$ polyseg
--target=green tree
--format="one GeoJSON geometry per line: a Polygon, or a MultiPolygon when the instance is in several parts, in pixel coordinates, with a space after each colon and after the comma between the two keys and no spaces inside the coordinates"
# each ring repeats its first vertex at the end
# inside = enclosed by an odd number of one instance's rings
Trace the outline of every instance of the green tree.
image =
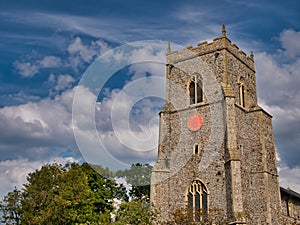
{"type": "Polygon", "coordinates": [[[104,178],[106,178],[113,179],[114,177],[114,173],[111,171],[110,171],[108,167],[105,168],[100,165],[92,164],[89,163],[88,165],[94,170],[98,173],[104,178]]]}
{"type": "Polygon", "coordinates": [[[9,192],[5,197],[4,195],[3,201],[0,202],[0,209],[2,212],[2,218],[1,222],[7,224],[5,225],[9,225],[12,224],[17,225],[21,224],[21,220],[22,210],[21,202],[22,196],[21,191],[14,188],[15,189],[11,192],[9,192]]]}
{"type": "Polygon", "coordinates": [[[22,224],[99,224],[99,220],[104,224],[110,222],[109,212],[113,209],[112,203],[113,195],[116,185],[113,181],[105,179],[96,172],[86,163],[81,165],[73,164],[64,166],[56,164],[48,165],[43,166],[41,169],[29,174],[27,178],[28,182],[24,187],[22,206],[23,213],[22,216],[22,224]]]}
{"type": "Polygon", "coordinates": [[[150,203],[144,198],[141,199],[135,199],[128,202],[125,202],[121,204],[116,214],[116,220],[115,224],[120,225],[126,225],[130,224],[135,225],[152,225],[154,220],[155,222],[156,214],[152,209],[151,210],[150,203]]]}
{"type": "MultiPolygon", "coordinates": [[[[121,175],[126,174],[126,179],[128,183],[133,183],[133,189],[131,192],[132,200],[128,202],[128,196],[126,193],[126,189],[122,184],[118,185],[112,177],[112,173],[108,169],[104,169],[107,176],[102,176],[86,163],[81,165],[73,164],[62,165],[54,163],[45,165],[40,169],[28,174],[27,179],[27,183],[23,185],[22,191],[15,189],[6,195],[0,205],[0,209],[2,212],[2,222],[9,224],[35,225],[36,224],[42,225],[71,224],[103,224],[107,225],[112,224],[150,224],[154,218],[154,214],[150,207],[149,199],[150,187],[150,175],[151,167],[148,165],[135,164],[121,175]],[[118,212],[114,211],[113,203],[116,198],[123,201],[120,206],[118,212]],[[111,213],[116,212],[117,220],[115,223],[111,222],[111,213]],[[138,186],[144,183],[146,187],[138,186]]],[[[99,165],[98,169],[103,168],[99,165]]]]}
{"type": "Polygon", "coordinates": [[[56,195],[59,195],[59,177],[66,170],[61,165],[55,164],[51,165],[47,164],[42,167],[41,169],[31,173],[27,177],[28,183],[24,185],[24,189],[22,203],[22,209],[23,213],[22,218],[22,224],[30,224],[30,220],[32,224],[45,224],[46,220],[51,218],[54,213],[51,213],[51,208],[56,208],[57,203],[56,200],[56,195]]]}
{"type": "Polygon", "coordinates": [[[118,177],[125,177],[127,183],[131,184],[132,188],[129,193],[132,198],[137,199],[141,199],[145,197],[146,197],[148,201],[150,197],[150,186],[151,172],[152,166],[148,164],[144,164],[136,163],[137,164],[132,164],[130,168],[128,169],[122,170],[118,170],[115,175],[118,177]]]}

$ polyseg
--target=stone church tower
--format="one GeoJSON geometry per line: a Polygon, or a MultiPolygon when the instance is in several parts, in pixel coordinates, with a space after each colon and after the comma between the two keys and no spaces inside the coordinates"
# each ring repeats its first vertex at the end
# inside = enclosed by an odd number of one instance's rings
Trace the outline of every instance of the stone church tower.
{"type": "Polygon", "coordinates": [[[152,171],[151,184],[151,201],[159,212],[159,218],[163,221],[172,220],[172,215],[176,210],[187,211],[192,221],[215,220],[221,217],[226,217],[231,224],[265,224],[280,225],[280,215],[281,205],[272,124],[272,117],[257,104],[256,80],[253,52],[248,56],[227,38],[224,25],[221,36],[214,39],[211,43],[203,42],[194,47],[190,46],[180,51],[171,52],[168,45],[166,73],[166,103],[160,114],[160,127],[158,159],[152,171]]]}

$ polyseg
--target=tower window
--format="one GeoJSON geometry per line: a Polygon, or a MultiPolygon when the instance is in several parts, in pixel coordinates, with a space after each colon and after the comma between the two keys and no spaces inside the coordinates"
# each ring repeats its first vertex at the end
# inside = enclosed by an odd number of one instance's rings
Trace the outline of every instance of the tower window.
{"type": "Polygon", "coordinates": [[[199,146],[200,145],[196,144],[194,146],[194,154],[197,155],[199,154],[199,146]]]}
{"type": "Polygon", "coordinates": [[[192,80],[189,87],[190,102],[190,104],[194,104],[196,103],[195,99],[196,101],[195,96],[195,89],[196,89],[195,85],[195,81],[193,80],[192,80]]]}
{"type": "Polygon", "coordinates": [[[208,199],[208,195],[206,187],[199,180],[195,180],[190,185],[187,198],[188,202],[187,208],[189,213],[193,219],[193,220],[197,222],[205,220],[206,217],[207,219],[208,205],[207,203],[208,199]]]}
{"type": "Polygon", "coordinates": [[[239,102],[242,107],[245,107],[246,103],[245,105],[245,90],[244,79],[242,76],[239,80],[239,96],[240,102],[239,102]]]}
{"type": "Polygon", "coordinates": [[[194,76],[193,76],[189,84],[189,94],[190,104],[196,104],[202,102],[204,102],[203,101],[202,83],[200,79],[198,79],[196,75],[194,76]]]}
{"type": "Polygon", "coordinates": [[[243,145],[239,145],[240,153],[242,156],[244,153],[244,151],[243,153],[244,149],[243,145]]]}

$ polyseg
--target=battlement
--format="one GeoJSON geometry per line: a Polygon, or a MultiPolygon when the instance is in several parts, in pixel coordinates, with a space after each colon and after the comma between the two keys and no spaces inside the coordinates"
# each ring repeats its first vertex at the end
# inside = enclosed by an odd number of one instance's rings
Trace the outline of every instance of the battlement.
{"type": "Polygon", "coordinates": [[[177,62],[187,60],[187,59],[207,54],[224,50],[226,50],[247,66],[252,70],[254,71],[254,56],[252,52],[251,52],[250,56],[247,56],[247,55],[244,51],[240,50],[238,46],[235,44],[231,43],[231,40],[227,38],[225,28],[223,24],[222,36],[216,38],[211,42],[208,43],[207,41],[202,42],[198,43],[196,47],[190,46],[188,46],[181,51],[168,52],[168,58],[167,56],[169,62],[177,62]]]}

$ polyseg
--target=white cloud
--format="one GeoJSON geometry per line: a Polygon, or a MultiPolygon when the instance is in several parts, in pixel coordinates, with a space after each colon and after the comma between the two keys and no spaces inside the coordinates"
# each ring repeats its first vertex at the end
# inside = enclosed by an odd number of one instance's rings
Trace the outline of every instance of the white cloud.
{"type": "MultiPolygon", "coordinates": [[[[47,160],[57,155],[63,155],[71,149],[77,150],[72,128],[78,129],[88,142],[87,145],[92,145],[95,152],[100,147],[90,142],[96,143],[93,134],[93,126],[90,126],[89,117],[90,106],[94,104],[96,100],[96,96],[87,89],[80,87],[75,87],[66,90],[52,98],[48,98],[35,102],[30,102],[16,106],[7,106],[0,109],[0,130],[4,131],[0,137],[0,148],[3,155],[2,159],[21,158],[25,158],[31,161],[47,160]],[[81,89],[80,93],[75,100],[80,102],[80,121],[76,121],[78,126],[72,124],[72,106],[75,92],[81,89]]],[[[122,102],[122,108],[119,115],[120,124],[126,124],[131,123],[132,133],[138,139],[133,139],[129,134],[126,126],[121,126],[119,131],[129,146],[134,146],[135,149],[131,149],[121,144],[119,139],[116,137],[111,125],[111,109],[116,98],[120,91],[116,90],[112,90],[102,102],[96,104],[97,110],[95,123],[97,124],[98,132],[104,142],[106,149],[110,152],[117,158],[131,164],[132,160],[141,161],[156,158],[156,148],[158,137],[158,125],[151,120],[157,117],[157,103],[149,99],[140,102],[141,106],[135,106],[133,117],[129,118],[126,113],[131,113],[130,103],[132,96],[129,96],[122,102]],[[137,150],[144,149],[139,140],[149,137],[151,134],[154,138],[147,140],[148,146],[155,146],[151,154],[137,150]],[[150,131],[155,131],[154,135],[150,131]]],[[[54,75],[50,75],[49,82],[57,82],[57,88],[67,87],[74,80],[68,75],[60,75],[57,80],[54,75]]],[[[155,92],[159,92],[159,87],[151,85],[149,87],[155,92]]]]}
{"type": "Polygon", "coordinates": [[[29,102],[29,101],[34,102],[41,100],[41,97],[39,96],[34,95],[30,94],[23,90],[18,91],[20,92],[10,94],[2,95],[0,97],[0,101],[2,105],[11,105],[12,103],[15,104],[23,104],[29,102]]]}
{"type": "MultiPolygon", "coordinates": [[[[145,48],[139,47],[134,51],[126,52],[118,49],[108,56],[108,62],[113,63],[140,62],[144,59],[152,59],[153,63],[146,62],[130,65],[129,71],[132,76],[127,80],[125,85],[122,90],[113,89],[104,91],[106,94],[104,99],[96,105],[96,124],[98,135],[93,136],[92,134],[87,136],[88,132],[92,132],[92,123],[88,121],[88,117],[81,117],[77,126],[79,126],[78,137],[84,143],[81,150],[86,152],[87,158],[93,162],[102,156],[108,152],[116,159],[129,164],[142,161],[144,162],[155,160],[157,155],[158,127],[158,113],[164,103],[155,99],[142,99],[146,97],[156,96],[160,98],[165,98],[165,92],[164,79],[157,76],[165,76],[165,64],[161,63],[165,61],[165,56],[163,51],[157,51],[157,45],[156,49],[149,46],[145,48]],[[93,145],[97,137],[99,136],[103,145],[101,149],[93,145]],[[153,80],[149,78],[150,74],[160,80],[157,83],[153,80]],[[85,128],[85,132],[80,132],[85,128]],[[142,78],[143,81],[136,78],[142,78]],[[138,101],[138,105],[134,104],[138,101]]],[[[91,110],[88,105],[77,109],[87,111],[91,110]]],[[[107,160],[102,163],[108,163],[107,160]]]]}
{"type": "Polygon", "coordinates": [[[292,30],[284,30],[280,35],[279,39],[281,42],[284,49],[284,56],[286,56],[290,59],[294,59],[299,57],[300,55],[300,32],[299,32],[292,30]]]}
{"type": "MultiPolygon", "coordinates": [[[[0,109],[0,130],[4,131],[0,137],[1,141],[0,147],[7,158],[11,158],[13,156],[30,158],[31,159],[38,159],[44,157],[48,158],[66,151],[67,148],[76,149],[76,145],[74,141],[72,126],[72,106],[74,93],[77,87],[75,88],[64,92],[53,99],[47,98],[37,102],[31,102],[17,106],[8,106],[0,109]],[[40,149],[37,152],[36,149],[40,149]]],[[[90,96],[82,96],[84,103],[90,96]]]]}
{"type": "Polygon", "coordinates": [[[278,161],[279,177],[281,186],[285,187],[290,187],[296,191],[300,192],[300,154],[299,150],[300,140],[300,129],[299,131],[300,123],[300,79],[299,75],[300,65],[300,32],[296,32],[292,30],[285,30],[280,35],[279,39],[281,42],[282,49],[279,49],[275,54],[268,54],[264,52],[256,54],[256,65],[258,90],[260,105],[273,116],[274,131],[276,147],[278,152],[280,161],[278,161]]]}
{"type": "MultiPolygon", "coordinates": [[[[7,191],[11,191],[15,185],[19,188],[25,181],[26,174],[29,172],[39,168],[42,164],[55,161],[59,163],[73,162],[80,158],[73,134],[72,117],[72,105],[75,91],[80,87],[75,88],[65,91],[61,94],[56,96],[52,99],[48,98],[35,102],[30,102],[17,106],[7,106],[0,109],[0,129],[2,132],[0,138],[0,146],[2,157],[2,161],[0,161],[0,180],[1,184],[0,191],[0,197],[6,194],[7,191]]],[[[93,102],[95,99],[91,92],[82,92],[81,98],[83,110],[82,116],[84,116],[85,105],[91,97],[93,102]]]]}
{"type": "Polygon", "coordinates": [[[288,188],[288,187],[297,192],[300,193],[300,167],[289,168],[289,167],[285,165],[286,166],[278,166],[279,174],[279,178],[280,186],[285,187],[283,188],[288,188]]]}
{"type": "Polygon", "coordinates": [[[71,75],[67,74],[60,74],[57,76],[53,74],[50,74],[47,81],[47,86],[50,86],[49,93],[50,96],[55,96],[62,92],[72,88],[75,82],[75,80],[71,75]]]}
{"type": "Polygon", "coordinates": [[[92,41],[90,45],[87,45],[83,44],[80,37],[76,37],[74,41],[68,46],[69,60],[69,62],[72,68],[76,70],[76,69],[84,63],[89,63],[93,61],[99,56],[110,49],[109,45],[105,42],[101,40],[93,41],[92,41]]]}
{"type": "Polygon", "coordinates": [[[39,60],[33,60],[29,59],[31,58],[29,55],[28,57],[24,57],[27,59],[19,60],[18,60],[14,62],[14,66],[17,72],[24,77],[32,77],[37,74],[39,73],[40,69],[47,68],[56,68],[61,66],[62,64],[61,59],[57,57],[53,56],[47,56],[39,60]],[[28,60],[32,61],[30,62],[28,62],[28,60]]]}
{"type": "Polygon", "coordinates": [[[14,62],[14,68],[21,76],[30,78],[37,74],[39,74],[41,69],[69,68],[70,66],[73,70],[77,72],[80,66],[81,66],[85,63],[90,63],[96,59],[96,58],[110,49],[110,45],[102,40],[91,41],[91,42],[87,44],[83,44],[80,37],[76,37],[68,46],[67,49],[68,55],[67,59],[63,59],[59,57],[55,56],[51,56],[38,57],[35,52],[30,55],[26,56],[22,59],[18,60],[14,62]]]}
{"type": "Polygon", "coordinates": [[[88,46],[83,45],[81,41],[81,38],[77,37],[68,47],[68,52],[70,55],[74,55],[78,54],[82,59],[82,60],[86,62],[90,62],[96,54],[95,49],[91,48],[88,46]]]}
{"type": "MultiPolygon", "coordinates": [[[[95,121],[98,134],[93,134],[93,121],[91,122],[91,115],[87,112],[94,110],[89,107],[94,103],[85,101],[86,105],[81,105],[75,113],[80,115],[75,117],[75,129],[77,136],[77,142],[83,155],[88,162],[95,163],[99,163],[105,166],[109,166],[112,170],[119,169],[125,165],[129,166],[133,163],[138,162],[147,162],[156,158],[157,152],[158,130],[158,124],[150,120],[157,117],[157,109],[153,109],[158,105],[148,99],[141,103],[140,107],[136,106],[135,110],[140,110],[138,114],[134,114],[132,119],[128,114],[130,114],[132,107],[131,103],[134,96],[127,96],[121,100],[117,98],[121,90],[112,90],[111,92],[107,92],[107,96],[100,102],[96,103],[96,108],[95,121]],[[145,151],[145,146],[153,148],[152,151],[145,151]],[[117,118],[112,118],[112,110],[117,114],[117,118]],[[115,127],[112,126],[112,119],[115,119],[115,127]],[[103,146],[97,146],[99,139],[103,146]],[[120,136],[115,135],[118,133],[120,136]],[[109,156],[106,155],[108,152],[109,156]]],[[[78,96],[80,97],[83,95],[79,93],[78,96]]]]}
{"type": "Polygon", "coordinates": [[[142,161],[155,160],[157,155],[158,135],[159,128],[158,123],[158,113],[163,105],[165,94],[165,50],[158,50],[156,46],[149,45],[145,47],[138,47],[134,50],[129,52],[117,51],[111,56],[115,61],[141,62],[130,64],[129,71],[131,76],[122,90],[106,90],[106,97],[102,102],[97,105],[98,110],[96,116],[97,127],[102,141],[108,150],[120,160],[127,162],[142,161]],[[163,99],[147,98],[155,96],[163,99]],[[144,59],[148,59],[146,63],[140,61],[144,59]],[[157,79],[153,79],[154,75],[157,79]],[[102,118],[109,118],[104,120],[102,118]]]}
{"type": "Polygon", "coordinates": [[[54,89],[58,91],[67,89],[71,87],[75,80],[74,78],[67,74],[65,75],[59,75],[58,77],[57,84],[54,89]]]}
{"type": "Polygon", "coordinates": [[[16,61],[14,64],[15,69],[24,77],[31,77],[38,73],[39,72],[39,68],[36,64],[29,62],[24,62],[16,61]]]}
{"type": "Polygon", "coordinates": [[[129,68],[129,72],[134,74],[132,75],[131,80],[137,79],[138,78],[145,77],[150,75],[154,76],[165,77],[165,62],[166,54],[165,50],[161,51],[155,51],[149,46],[150,47],[141,48],[134,51],[133,51],[131,55],[127,56],[126,56],[129,60],[133,62],[137,62],[141,59],[149,59],[149,61],[142,63],[131,64],[129,68]]]}
{"type": "Polygon", "coordinates": [[[47,56],[45,57],[41,60],[38,62],[40,66],[40,68],[49,68],[60,67],[62,64],[61,59],[57,57],[53,56],[47,56]]]}
{"type": "Polygon", "coordinates": [[[158,138],[158,111],[157,107],[161,107],[162,103],[153,99],[147,98],[142,99],[135,104],[134,105],[135,96],[131,96],[130,93],[124,93],[124,91],[118,91],[120,92],[113,91],[110,96],[102,101],[98,106],[99,109],[97,115],[97,127],[99,130],[100,135],[105,144],[110,145],[108,149],[112,149],[116,152],[118,152],[119,148],[126,148],[132,151],[128,157],[135,158],[138,151],[142,152],[148,149],[156,151],[158,138]],[[103,121],[102,117],[106,118],[110,118],[110,121],[103,121]],[[119,143],[119,146],[113,146],[118,142],[122,142],[123,147],[119,143]],[[111,119],[114,119],[112,127],[111,123],[111,119]],[[114,132],[113,136],[109,135],[114,132]]]}
{"type": "Polygon", "coordinates": [[[67,158],[56,157],[50,159],[46,161],[30,161],[27,159],[20,159],[12,160],[0,161],[0,184],[1,182],[0,191],[0,199],[10,191],[12,191],[14,187],[21,189],[23,184],[25,184],[28,173],[35,171],[36,169],[40,169],[43,164],[48,163],[53,163],[55,162],[63,165],[69,162],[77,162],[77,160],[71,157],[67,158]]]}
{"type": "Polygon", "coordinates": [[[1,161],[0,164],[0,181],[2,185],[0,187],[0,196],[1,200],[2,198],[7,192],[12,191],[14,187],[17,187],[19,190],[26,181],[26,177],[28,173],[35,170],[36,169],[41,167],[42,163],[43,162],[34,161],[29,162],[28,160],[24,159],[21,159],[17,160],[11,160],[1,161]]]}

